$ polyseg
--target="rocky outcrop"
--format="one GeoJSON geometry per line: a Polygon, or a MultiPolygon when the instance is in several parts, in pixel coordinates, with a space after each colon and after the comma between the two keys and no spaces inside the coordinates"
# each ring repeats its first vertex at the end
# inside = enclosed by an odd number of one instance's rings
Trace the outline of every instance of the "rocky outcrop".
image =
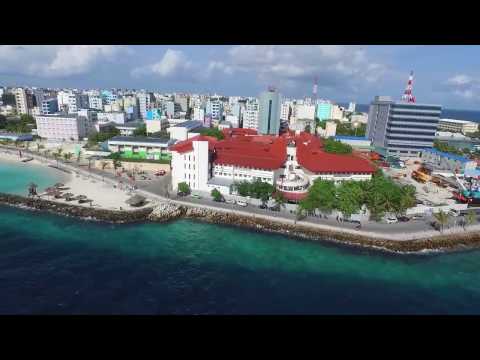
{"type": "Polygon", "coordinates": [[[161,202],[154,207],[153,211],[149,214],[148,219],[152,221],[159,222],[164,222],[174,220],[181,217],[185,214],[186,209],[184,207],[174,204],[170,202],[161,202]]]}
{"type": "Polygon", "coordinates": [[[92,208],[60,203],[37,198],[26,198],[22,196],[0,193],[0,204],[29,209],[50,212],[66,216],[89,220],[102,221],[112,223],[129,223],[147,221],[148,215],[152,212],[152,208],[148,208],[130,211],[118,211],[92,208]]]}

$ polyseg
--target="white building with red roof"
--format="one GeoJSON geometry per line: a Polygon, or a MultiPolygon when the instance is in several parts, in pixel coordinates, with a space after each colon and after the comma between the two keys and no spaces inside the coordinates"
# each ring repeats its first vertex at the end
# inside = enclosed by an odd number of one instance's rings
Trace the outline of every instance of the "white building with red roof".
{"type": "Polygon", "coordinates": [[[260,135],[249,129],[224,129],[225,139],[221,140],[205,136],[199,136],[177,143],[170,148],[172,155],[172,184],[174,190],[178,188],[178,183],[185,181],[192,190],[206,191],[210,192],[214,187],[224,194],[231,194],[231,186],[234,182],[259,180],[272,184],[291,201],[298,201],[305,197],[309,187],[315,179],[320,178],[337,182],[348,180],[369,180],[376,169],[367,160],[351,155],[345,155],[326,153],[323,149],[323,143],[319,138],[308,133],[301,133],[296,135],[292,132],[288,132],[282,136],[260,135]]]}

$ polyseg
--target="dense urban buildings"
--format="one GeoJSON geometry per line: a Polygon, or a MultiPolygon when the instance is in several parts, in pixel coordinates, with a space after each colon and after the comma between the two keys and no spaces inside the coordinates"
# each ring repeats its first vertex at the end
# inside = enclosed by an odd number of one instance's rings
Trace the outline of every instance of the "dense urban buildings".
{"type": "Polygon", "coordinates": [[[396,155],[402,157],[414,157],[419,156],[422,150],[428,148],[432,148],[440,117],[441,111],[441,106],[424,104],[412,103],[401,101],[393,101],[390,97],[384,96],[377,96],[371,104],[370,109],[367,128],[367,136],[372,142],[374,146],[384,150],[390,155],[396,155]]]}

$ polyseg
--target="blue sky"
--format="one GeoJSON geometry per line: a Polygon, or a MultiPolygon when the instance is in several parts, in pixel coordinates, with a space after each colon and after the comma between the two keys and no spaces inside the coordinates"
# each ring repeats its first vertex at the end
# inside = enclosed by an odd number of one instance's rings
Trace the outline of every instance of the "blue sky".
{"type": "Polygon", "coordinates": [[[255,96],[269,85],[276,86],[283,95],[290,97],[303,97],[311,94],[314,76],[318,77],[318,96],[340,102],[354,101],[367,104],[375,95],[389,95],[395,98],[401,97],[410,69],[415,71],[414,92],[418,102],[440,104],[447,108],[470,109],[480,109],[480,72],[478,64],[480,46],[334,46],[330,45],[286,46],[249,45],[221,46],[200,45],[190,46],[105,46],[101,45],[75,46],[5,46],[0,46],[0,85],[93,88],[140,88],[169,92],[179,91],[220,93],[227,95],[255,96]]]}

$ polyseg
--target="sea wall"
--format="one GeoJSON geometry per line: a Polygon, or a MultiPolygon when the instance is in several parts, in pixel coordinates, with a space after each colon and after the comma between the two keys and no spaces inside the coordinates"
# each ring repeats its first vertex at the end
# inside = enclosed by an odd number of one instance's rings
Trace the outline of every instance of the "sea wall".
{"type": "Polygon", "coordinates": [[[190,206],[178,205],[171,202],[160,201],[153,207],[129,211],[119,211],[100,209],[60,203],[43,199],[31,198],[15,195],[0,193],[0,205],[7,205],[16,207],[49,212],[66,216],[112,223],[129,223],[149,221],[158,222],[164,222],[184,218],[203,221],[210,223],[240,227],[256,231],[276,233],[299,239],[303,239],[315,241],[325,241],[384,250],[401,253],[416,253],[430,251],[466,249],[480,247],[480,232],[469,232],[446,235],[440,234],[432,237],[413,240],[394,240],[370,237],[343,232],[340,228],[338,231],[322,229],[296,224],[296,225],[267,220],[262,218],[218,211],[190,206]]]}
{"type": "Polygon", "coordinates": [[[151,213],[150,220],[155,221],[167,221],[180,217],[203,221],[211,223],[241,227],[256,231],[276,233],[296,238],[317,241],[327,241],[355,246],[379,249],[401,253],[416,253],[430,251],[463,249],[480,247],[480,233],[469,232],[452,235],[439,235],[434,237],[412,240],[395,240],[375,238],[338,231],[325,230],[296,224],[292,225],[271,221],[256,217],[245,216],[206,209],[169,204],[162,209],[151,213]]]}
{"type": "Polygon", "coordinates": [[[27,198],[22,196],[9,194],[0,193],[0,205],[6,205],[34,210],[45,211],[61,215],[83,219],[93,220],[114,223],[129,223],[146,221],[153,209],[151,208],[147,208],[129,211],[119,211],[100,209],[60,203],[43,199],[35,198],[27,198]]]}

